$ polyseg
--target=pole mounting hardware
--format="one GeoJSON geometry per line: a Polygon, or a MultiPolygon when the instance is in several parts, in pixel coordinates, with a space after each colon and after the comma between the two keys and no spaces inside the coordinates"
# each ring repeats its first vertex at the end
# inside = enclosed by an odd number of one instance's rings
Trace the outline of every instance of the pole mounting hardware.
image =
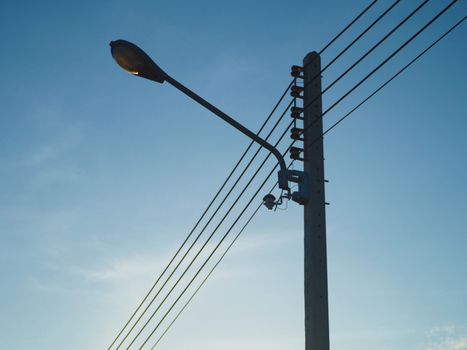
{"type": "Polygon", "coordinates": [[[301,94],[304,90],[304,88],[300,86],[294,85],[291,87],[291,91],[290,95],[295,98],[303,99],[303,96],[301,94]]]}
{"type": "Polygon", "coordinates": [[[294,106],[290,108],[291,113],[292,114],[290,114],[293,119],[296,119],[303,120],[303,116],[301,115],[303,111],[303,108],[294,106]]]}
{"type": "Polygon", "coordinates": [[[303,67],[297,65],[293,65],[291,68],[291,76],[297,78],[303,79],[305,77],[301,74],[303,71],[303,67]]]}

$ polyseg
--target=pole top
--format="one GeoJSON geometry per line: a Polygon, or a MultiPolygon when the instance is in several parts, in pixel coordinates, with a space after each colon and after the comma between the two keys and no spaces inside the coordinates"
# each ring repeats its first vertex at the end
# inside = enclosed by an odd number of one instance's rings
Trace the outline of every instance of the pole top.
{"type": "Polygon", "coordinates": [[[316,51],[311,51],[313,52],[310,52],[305,56],[303,61],[304,63],[304,65],[310,64],[311,62],[319,60],[320,56],[319,55],[316,51]]]}

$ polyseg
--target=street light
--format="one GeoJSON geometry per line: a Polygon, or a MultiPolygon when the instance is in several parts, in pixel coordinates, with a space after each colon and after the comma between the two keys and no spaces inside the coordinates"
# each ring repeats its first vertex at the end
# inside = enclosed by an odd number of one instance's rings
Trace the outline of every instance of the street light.
{"type": "Polygon", "coordinates": [[[231,125],[254,141],[271,152],[277,159],[279,163],[280,169],[278,173],[278,187],[287,192],[287,197],[291,198],[301,204],[305,204],[308,200],[308,196],[305,175],[302,171],[288,170],[282,155],[275,147],[236,121],[189,89],[174,79],[166,73],[141,49],[133,43],[123,40],[110,41],[111,53],[118,65],[126,71],[136,76],[151,80],[160,83],[166,81],[179,90],[206,108],[231,125]],[[299,190],[291,195],[288,181],[299,183],[299,190]]]}

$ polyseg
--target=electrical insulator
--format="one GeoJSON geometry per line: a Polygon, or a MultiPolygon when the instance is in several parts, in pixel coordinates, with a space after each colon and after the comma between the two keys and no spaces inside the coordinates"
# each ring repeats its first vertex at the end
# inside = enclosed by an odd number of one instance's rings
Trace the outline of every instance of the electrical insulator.
{"type": "Polygon", "coordinates": [[[303,112],[303,108],[297,107],[293,106],[295,107],[292,107],[290,111],[291,111],[291,117],[295,119],[302,119],[304,118],[299,115],[303,112]]]}
{"type": "Polygon", "coordinates": [[[294,127],[293,129],[292,127],[290,131],[291,133],[290,137],[294,140],[303,140],[303,138],[301,138],[302,132],[303,134],[303,129],[298,128],[294,127]]]}
{"type": "Polygon", "coordinates": [[[291,87],[291,93],[290,93],[292,97],[299,98],[303,98],[300,94],[304,89],[303,87],[297,86],[295,85],[291,87]]]}
{"type": "Polygon", "coordinates": [[[292,147],[290,149],[290,158],[296,160],[304,160],[300,158],[300,153],[302,152],[302,148],[292,147]]]}
{"type": "Polygon", "coordinates": [[[291,68],[291,76],[298,78],[303,78],[303,76],[299,74],[302,72],[303,72],[303,67],[297,66],[298,65],[293,65],[291,68]]]}
{"type": "Polygon", "coordinates": [[[303,112],[303,108],[295,106],[291,107],[291,112],[300,114],[301,113],[303,112]]]}

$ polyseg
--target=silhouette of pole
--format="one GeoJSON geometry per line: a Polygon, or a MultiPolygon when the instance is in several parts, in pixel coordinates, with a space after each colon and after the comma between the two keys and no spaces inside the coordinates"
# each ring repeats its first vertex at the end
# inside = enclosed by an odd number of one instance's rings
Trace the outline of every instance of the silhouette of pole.
{"type": "Polygon", "coordinates": [[[319,55],[315,52],[310,52],[304,59],[303,65],[304,69],[304,106],[309,106],[304,109],[304,170],[308,177],[310,199],[304,206],[304,242],[305,332],[305,350],[329,350],[329,327],[328,304],[327,265],[325,204],[323,141],[321,137],[323,132],[322,119],[321,83],[321,65],[319,55]]]}

